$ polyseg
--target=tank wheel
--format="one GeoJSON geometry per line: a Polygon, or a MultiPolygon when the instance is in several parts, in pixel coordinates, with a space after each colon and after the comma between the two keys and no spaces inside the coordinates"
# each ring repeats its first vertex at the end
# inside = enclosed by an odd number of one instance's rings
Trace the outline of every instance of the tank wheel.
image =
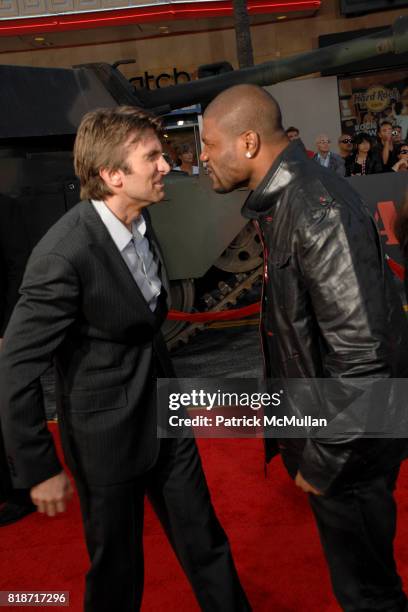
{"type": "Polygon", "coordinates": [[[252,223],[248,223],[225,250],[214,264],[218,268],[224,271],[233,273],[248,272],[256,268],[261,265],[263,260],[262,247],[259,237],[252,223]]]}
{"type": "MultiPolygon", "coordinates": [[[[178,310],[186,312],[191,312],[194,304],[195,294],[195,289],[194,280],[190,279],[183,279],[170,282],[171,296],[171,308],[174,310],[178,310]]],[[[162,331],[166,342],[174,341],[177,335],[189,324],[185,321],[167,320],[162,327],[162,331]]]]}

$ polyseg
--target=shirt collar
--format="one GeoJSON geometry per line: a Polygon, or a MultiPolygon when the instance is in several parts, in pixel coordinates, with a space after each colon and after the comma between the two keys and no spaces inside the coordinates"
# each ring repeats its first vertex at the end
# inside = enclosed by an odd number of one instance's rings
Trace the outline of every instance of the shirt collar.
{"type": "Polygon", "coordinates": [[[133,237],[139,238],[144,236],[146,231],[146,223],[141,213],[138,218],[132,222],[132,232],[130,232],[124,224],[120,221],[103,201],[91,200],[91,202],[101,218],[119,251],[121,252],[126,248],[133,237]]]}

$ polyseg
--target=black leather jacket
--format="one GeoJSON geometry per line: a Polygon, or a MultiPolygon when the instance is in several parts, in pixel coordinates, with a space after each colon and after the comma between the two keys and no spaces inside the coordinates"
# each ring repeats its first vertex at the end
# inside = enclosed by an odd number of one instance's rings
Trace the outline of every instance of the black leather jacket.
{"type": "MultiPolygon", "coordinates": [[[[407,322],[389,270],[382,252],[380,239],[374,221],[358,195],[345,180],[308,158],[301,143],[292,142],[278,157],[261,183],[249,196],[243,208],[243,215],[254,220],[264,242],[265,266],[261,324],[261,331],[266,377],[275,378],[379,377],[405,377],[408,373],[408,339],[407,322]]],[[[400,460],[406,445],[405,440],[345,439],[334,444],[327,440],[283,440],[277,445],[274,439],[266,439],[267,461],[277,452],[279,446],[284,461],[293,477],[299,469],[306,480],[324,492],[332,490],[337,483],[385,468],[400,460]]]]}

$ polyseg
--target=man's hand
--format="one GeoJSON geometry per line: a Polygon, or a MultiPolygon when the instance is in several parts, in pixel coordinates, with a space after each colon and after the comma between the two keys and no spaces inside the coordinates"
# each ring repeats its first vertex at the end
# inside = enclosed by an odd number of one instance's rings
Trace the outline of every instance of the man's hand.
{"type": "MultiPolygon", "coordinates": [[[[400,171],[407,171],[408,169],[408,164],[406,160],[404,159],[400,159],[392,168],[393,170],[397,172],[400,171]]],[[[1,343],[0,346],[1,348],[1,343]]]]}
{"type": "Polygon", "coordinates": [[[64,471],[62,471],[55,476],[31,488],[31,498],[34,504],[36,505],[39,512],[47,514],[49,516],[54,516],[59,512],[64,512],[66,508],[66,504],[71,498],[73,494],[73,490],[69,479],[64,471]]]}
{"type": "Polygon", "coordinates": [[[315,495],[323,495],[323,493],[317,489],[315,488],[305,480],[299,471],[298,471],[296,475],[295,482],[296,485],[300,488],[306,493],[311,493],[315,495]]]}

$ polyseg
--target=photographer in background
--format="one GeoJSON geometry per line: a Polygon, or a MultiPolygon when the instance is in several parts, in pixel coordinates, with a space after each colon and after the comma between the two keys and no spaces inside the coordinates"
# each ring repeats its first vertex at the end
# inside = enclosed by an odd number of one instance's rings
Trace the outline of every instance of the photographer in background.
{"type": "Polygon", "coordinates": [[[338,144],[339,154],[344,160],[348,157],[353,153],[353,140],[352,136],[346,133],[342,133],[338,140],[338,144]]]}
{"type": "Polygon", "coordinates": [[[377,134],[377,139],[376,150],[382,162],[382,171],[387,172],[391,171],[393,166],[397,161],[394,142],[393,141],[393,124],[388,120],[384,120],[379,127],[377,134]]]}
{"type": "Polygon", "coordinates": [[[402,143],[396,148],[398,161],[391,167],[394,172],[408,171],[408,143],[402,143]]]}

